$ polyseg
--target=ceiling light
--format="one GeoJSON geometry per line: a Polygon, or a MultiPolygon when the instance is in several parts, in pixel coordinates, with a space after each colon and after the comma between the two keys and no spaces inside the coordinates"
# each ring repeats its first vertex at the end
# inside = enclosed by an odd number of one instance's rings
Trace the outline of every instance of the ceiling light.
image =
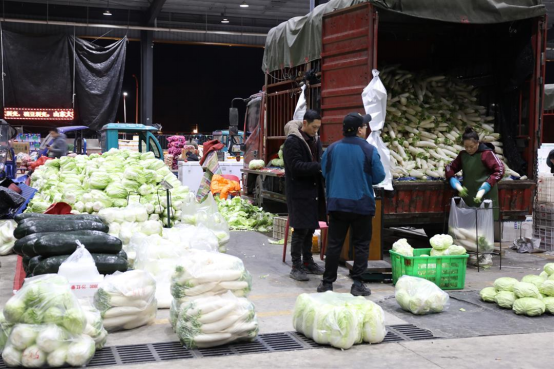
{"type": "Polygon", "coordinates": [[[221,20],[221,24],[222,23],[226,24],[230,22],[229,21],[227,18],[223,18],[225,19],[221,20]]]}
{"type": "Polygon", "coordinates": [[[111,16],[112,14],[109,9],[110,5],[109,7],[109,0],[107,2],[107,10],[102,14],[105,16],[111,16]]]}
{"type": "Polygon", "coordinates": [[[240,5],[241,8],[248,8],[249,6],[244,0],[240,5]]]}

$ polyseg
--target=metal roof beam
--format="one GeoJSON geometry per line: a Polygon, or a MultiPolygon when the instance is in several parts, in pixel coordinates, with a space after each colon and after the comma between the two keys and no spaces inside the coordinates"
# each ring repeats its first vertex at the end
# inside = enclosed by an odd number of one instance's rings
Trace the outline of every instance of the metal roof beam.
{"type": "Polygon", "coordinates": [[[153,1],[147,13],[147,17],[146,18],[147,20],[146,25],[151,26],[154,24],[155,19],[159,16],[166,1],[167,0],[153,0],[153,1]]]}

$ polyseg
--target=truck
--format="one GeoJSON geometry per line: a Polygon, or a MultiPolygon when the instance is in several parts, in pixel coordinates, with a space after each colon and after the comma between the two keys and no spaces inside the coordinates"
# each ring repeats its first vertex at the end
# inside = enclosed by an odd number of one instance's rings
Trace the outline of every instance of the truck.
{"type": "MultiPolygon", "coordinates": [[[[304,17],[292,19],[274,28],[268,33],[262,69],[265,73],[265,84],[262,92],[251,96],[247,104],[244,130],[252,133],[245,141],[246,148],[243,173],[243,193],[260,206],[267,200],[286,203],[284,171],[274,168],[250,171],[247,164],[253,159],[263,159],[266,164],[284,142],[284,126],[292,118],[303,89],[307,108],[319,110],[322,117],[320,136],[324,147],[342,138],[342,118],[351,111],[365,113],[361,94],[373,77],[372,70],[384,65],[397,64],[408,70],[428,70],[457,78],[481,89],[479,104],[487,107],[487,115],[503,116],[502,124],[496,119],[496,133],[499,128],[512,144],[510,151],[517,152],[522,163],[517,171],[528,179],[504,180],[499,183],[501,220],[523,220],[532,210],[536,180],[536,155],[542,132],[553,130],[542,127],[542,103],[545,68],[546,28],[545,8],[540,1],[530,1],[524,6],[501,5],[483,0],[469,2],[448,1],[439,9],[429,0],[413,0],[403,7],[399,3],[368,0],[342,0],[320,5],[304,17]],[[497,87],[513,79],[515,87],[508,91],[497,87]],[[523,63],[528,73],[517,73],[523,63]]],[[[393,191],[383,191],[383,226],[388,227],[420,227],[430,234],[443,230],[450,200],[455,194],[444,180],[410,182],[394,180],[393,191]]]]}

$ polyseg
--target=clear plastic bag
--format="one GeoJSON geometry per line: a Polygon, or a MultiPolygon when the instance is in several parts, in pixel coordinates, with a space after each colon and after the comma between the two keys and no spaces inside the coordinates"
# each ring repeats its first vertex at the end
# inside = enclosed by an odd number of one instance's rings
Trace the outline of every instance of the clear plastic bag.
{"type": "Polygon", "coordinates": [[[4,316],[7,322],[13,324],[21,323],[32,324],[48,324],[53,323],[65,327],[70,333],[79,334],[83,333],[86,323],[86,318],[77,299],[72,293],[67,278],[53,274],[48,274],[39,276],[25,279],[23,287],[12,297],[8,301],[4,307],[4,316]]]}
{"type": "Polygon", "coordinates": [[[211,296],[181,304],[178,308],[179,312],[176,324],[176,332],[181,342],[189,348],[203,348],[219,346],[238,341],[254,341],[259,331],[254,305],[245,298],[238,298],[229,291],[223,295],[211,296]]]}
{"type": "Polygon", "coordinates": [[[432,282],[422,278],[407,276],[402,276],[397,282],[395,286],[395,296],[396,300],[403,310],[408,311],[417,315],[424,315],[430,313],[439,313],[448,309],[449,305],[449,295],[432,282]]]}
{"type": "Polygon", "coordinates": [[[79,301],[84,312],[86,317],[87,323],[84,333],[89,336],[94,340],[96,349],[98,350],[103,348],[106,344],[108,333],[103,326],[103,320],[100,311],[95,308],[92,303],[91,299],[80,299],[79,301]]]}
{"type": "Polygon", "coordinates": [[[94,306],[102,313],[104,328],[109,332],[120,330],[133,329],[153,322],[157,314],[156,285],[155,280],[150,273],[142,270],[134,270],[123,273],[117,272],[105,278],[94,297],[94,306]]]}
{"type": "Polygon", "coordinates": [[[0,256],[4,256],[12,253],[13,248],[16,240],[13,234],[16,226],[16,222],[12,220],[6,220],[4,221],[0,220],[0,256]]]}
{"type": "Polygon", "coordinates": [[[170,293],[171,276],[184,249],[176,242],[161,237],[157,235],[145,237],[136,248],[136,259],[134,265],[135,269],[147,271],[153,276],[156,282],[156,298],[159,308],[165,309],[170,307],[172,297],[170,293]]]}
{"type": "Polygon", "coordinates": [[[451,199],[451,207],[449,217],[449,233],[454,239],[456,244],[464,247],[471,252],[477,252],[477,243],[479,247],[479,253],[490,253],[494,251],[494,222],[492,205],[492,201],[486,200],[478,207],[482,210],[467,206],[463,199],[459,199],[459,204],[456,204],[456,198],[451,199]]]}
{"type": "Polygon", "coordinates": [[[379,343],[383,341],[386,335],[384,312],[380,306],[362,297],[355,297],[349,294],[343,294],[330,292],[315,294],[302,294],[297,298],[293,315],[293,325],[296,330],[320,344],[324,344],[343,349],[348,349],[355,344],[363,342],[374,343],[379,343]]]}
{"type": "Polygon", "coordinates": [[[5,322],[1,323],[4,335],[11,329],[2,354],[7,366],[46,367],[61,366],[65,364],[73,366],[82,366],[89,362],[95,352],[94,343],[91,338],[83,334],[86,327],[86,316],[77,299],[72,293],[67,278],[53,274],[47,274],[31,278],[27,278],[23,286],[6,304],[3,311],[5,322]],[[63,347],[65,351],[57,352],[58,346],[63,347]],[[73,356],[69,358],[70,348],[73,356]],[[86,343],[92,341],[92,347],[86,343]],[[67,358],[63,354],[67,350],[67,358]]]}
{"type": "Polygon", "coordinates": [[[189,192],[182,201],[181,212],[181,221],[186,224],[192,225],[196,225],[196,221],[199,204],[197,202],[196,197],[193,192],[189,192]]]}
{"type": "Polygon", "coordinates": [[[199,213],[198,221],[198,225],[202,225],[209,229],[216,237],[218,242],[220,252],[226,252],[226,245],[230,238],[230,233],[229,226],[227,222],[223,216],[218,212],[211,215],[207,215],[202,214],[202,217],[199,213]]]}
{"type": "Polygon", "coordinates": [[[77,249],[60,265],[58,274],[66,278],[70,283],[83,282],[100,283],[104,277],[99,273],[94,260],[90,253],[81,242],[77,241],[77,249]]]}
{"type": "Polygon", "coordinates": [[[8,340],[8,338],[10,334],[13,327],[13,324],[8,323],[5,319],[3,312],[0,311],[0,353],[2,352],[8,340]]]}
{"type": "Polygon", "coordinates": [[[15,367],[22,366],[27,368],[54,367],[60,367],[66,365],[77,367],[85,366],[93,357],[95,353],[95,342],[90,336],[83,334],[76,334],[68,332],[65,328],[55,324],[43,324],[39,325],[21,324],[16,324],[12,330],[7,343],[2,353],[2,357],[5,364],[10,367],[15,367]]]}
{"type": "Polygon", "coordinates": [[[245,297],[251,291],[251,277],[249,273],[245,268],[241,259],[233,256],[219,253],[196,250],[188,250],[179,261],[172,276],[171,287],[172,296],[176,299],[181,299],[209,294],[220,294],[230,291],[237,297],[245,297]]]}

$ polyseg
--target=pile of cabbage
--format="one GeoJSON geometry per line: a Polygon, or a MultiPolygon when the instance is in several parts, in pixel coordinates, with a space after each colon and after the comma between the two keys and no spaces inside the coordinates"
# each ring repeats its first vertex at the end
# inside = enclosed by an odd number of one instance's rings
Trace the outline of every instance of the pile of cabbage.
{"type": "Polygon", "coordinates": [[[253,230],[261,232],[267,232],[271,230],[273,226],[274,215],[268,212],[264,212],[262,208],[255,206],[250,202],[239,197],[234,197],[233,199],[221,200],[217,199],[219,211],[227,221],[231,230],[253,230]]]}
{"type": "Polygon", "coordinates": [[[87,317],[76,298],[71,291],[68,281],[63,277],[51,274],[26,279],[24,286],[6,304],[3,311],[4,320],[2,327],[2,357],[5,364],[11,367],[18,366],[29,367],[60,367],[65,365],[77,367],[86,365],[95,354],[95,342],[87,333],[87,317]]]}
{"type": "Polygon", "coordinates": [[[520,282],[516,278],[502,277],[495,280],[494,287],[486,287],[480,291],[480,296],[483,301],[488,302],[496,302],[500,308],[512,309],[517,315],[535,316],[539,316],[547,312],[554,315],[554,263],[547,263],[540,275],[525,275],[520,282]]]}
{"type": "Polygon", "coordinates": [[[462,246],[454,245],[454,239],[449,235],[443,234],[439,234],[434,236],[430,240],[430,244],[432,247],[430,254],[430,256],[446,256],[463,255],[467,253],[466,249],[462,246]]]}
{"type": "Polygon", "coordinates": [[[15,221],[9,220],[4,221],[0,220],[0,255],[2,256],[10,254],[12,251],[16,240],[13,234],[15,229],[16,225],[15,221]]]}
{"type": "Polygon", "coordinates": [[[186,186],[182,186],[178,179],[162,161],[155,158],[152,152],[142,153],[125,150],[112,149],[104,154],[81,155],[50,160],[35,170],[31,177],[31,186],[39,190],[28,206],[27,212],[43,213],[53,203],[62,201],[71,205],[74,213],[88,213],[95,214],[103,209],[113,207],[126,207],[130,201],[136,201],[148,206],[148,214],[158,214],[160,219],[167,224],[167,208],[166,191],[159,185],[163,179],[172,186],[171,195],[172,217],[177,219],[177,212],[180,208],[180,201],[190,192],[186,186]]]}
{"type": "Polygon", "coordinates": [[[293,325],[296,331],[322,345],[329,345],[342,349],[349,349],[355,344],[364,342],[374,344],[382,342],[386,335],[384,312],[380,306],[360,296],[355,297],[350,294],[344,294],[328,291],[320,294],[302,294],[297,298],[293,315],[293,325]]]}
{"type": "Polygon", "coordinates": [[[395,286],[395,299],[402,309],[416,315],[424,315],[430,313],[439,313],[448,309],[449,305],[449,295],[443,291],[434,283],[422,278],[409,276],[402,276],[397,282],[395,286]]]}
{"type": "Polygon", "coordinates": [[[421,180],[445,178],[445,166],[455,159],[459,152],[463,150],[461,136],[466,126],[471,126],[479,135],[481,141],[492,143],[495,147],[495,152],[506,168],[506,176],[521,177],[509,168],[503,155],[502,144],[500,134],[495,132],[494,117],[488,114],[487,108],[478,104],[478,89],[457,79],[444,76],[433,76],[400,69],[398,65],[390,65],[381,70],[380,77],[388,92],[386,121],[382,134],[383,139],[391,153],[391,171],[394,178],[411,177],[421,180]]]}

